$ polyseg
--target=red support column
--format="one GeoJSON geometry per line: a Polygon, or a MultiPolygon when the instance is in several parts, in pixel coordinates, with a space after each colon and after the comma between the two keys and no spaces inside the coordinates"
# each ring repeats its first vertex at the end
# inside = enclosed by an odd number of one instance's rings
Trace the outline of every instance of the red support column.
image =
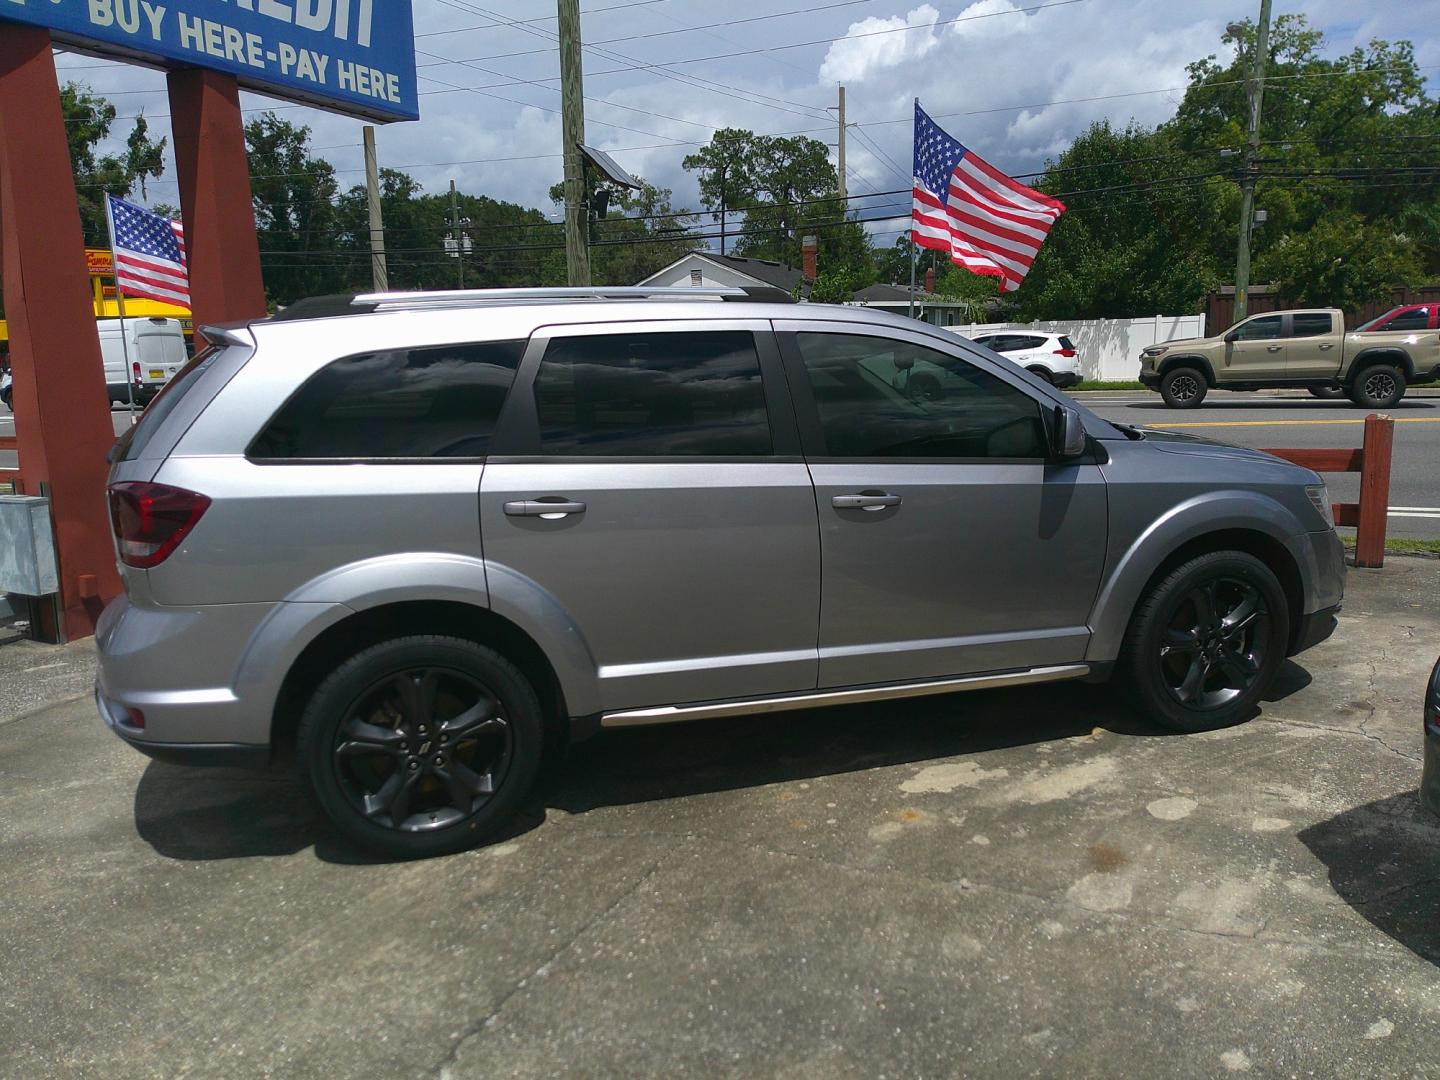
{"type": "Polygon", "coordinates": [[[10,330],[16,425],[26,493],[50,497],[61,584],[58,636],[66,640],[91,635],[104,601],[121,591],[105,498],[106,456],[115,439],[105,383],[74,183],[48,31],[7,22],[0,36],[0,214],[5,308],[10,330]]]}
{"type": "Polygon", "coordinates": [[[1372,413],[1364,421],[1363,449],[1355,566],[1365,568],[1383,568],[1388,521],[1388,508],[1394,429],[1392,416],[1372,413]]]}
{"type": "Polygon", "coordinates": [[[167,76],[178,181],[184,222],[193,313],[197,336],[200,325],[263,317],[266,309],[237,82],[233,76],[197,69],[172,70],[167,76]]]}

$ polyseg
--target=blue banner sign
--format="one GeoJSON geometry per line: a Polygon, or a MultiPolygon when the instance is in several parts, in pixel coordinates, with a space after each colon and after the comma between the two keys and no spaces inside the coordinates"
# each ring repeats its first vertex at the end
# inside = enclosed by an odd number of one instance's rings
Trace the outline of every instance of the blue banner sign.
{"type": "Polygon", "coordinates": [[[232,73],[248,89],[381,122],[419,119],[411,0],[0,0],[0,33],[6,19],[48,28],[59,46],[166,67],[191,66],[232,73]]]}

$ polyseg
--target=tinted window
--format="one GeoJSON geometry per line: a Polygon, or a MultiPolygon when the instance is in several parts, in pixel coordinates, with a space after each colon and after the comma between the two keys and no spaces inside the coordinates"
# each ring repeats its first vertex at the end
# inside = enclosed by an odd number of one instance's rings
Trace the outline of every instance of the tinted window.
{"type": "Polygon", "coordinates": [[[1074,351],[1075,347],[1071,340],[1067,336],[1063,336],[1058,337],[1058,342],[1061,348],[1074,351]]]}
{"type": "Polygon", "coordinates": [[[1421,308],[1401,313],[1386,323],[1376,328],[1385,331],[1402,331],[1427,329],[1429,324],[1429,308],[1421,308]]]}
{"type": "Polygon", "coordinates": [[[1031,350],[1041,348],[1045,345],[1047,339],[1043,336],[1022,336],[1014,339],[1016,343],[1012,348],[1023,350],[1031,350]]]}
{"type": "Polygon", "coordinates": [[[555,455],[675,456],[750,456],[770,454],[772,447],[758,358],[752,333],[739,331],[707,331],[687,333],[638,333],[561,338],[550,342],[538,372],[534,391],[543,453],[555,455]]]}
{"type": "Polygon", "coordinates": [[[798,334],[797,341],[819,414],[827,456],[854,458],[920,457],[1034,459],[1046,457],[1046,439],[1038,404],[1026,394],[961,360],[934,350],[884,338],[825,334],[798,334]]]}
{"type": "Polygon", "coordinates": [[[998,338],[990,335],[986,335],[970,339],[975,344],[986,348],[995,349],[998,338]]]}
{"type": "Polygon", "coordinates": [[[314,375],[282,408],[251,446],[250,457],[258,459],[463,458],[484,456],[526,343],[514,341],[405,349],[363,354],[338,360],[314,375]]]}
{"type": "Polygon", "coordinates": [[[217,347],[211,347],[197,354],[186,363],[158,394],[141,416],[140,420],[120,441],[116,453],[119,460],[137,460],[163,425],[165,420],[180,403],[182,399],[199,380],[199,376],[211,367],[224,350],[217,347]]]}
{"type": "Polygon", "coordinates": [[[1298,338],[1326,335],[1332,333],[1332,317],[1327,313],[1298,313],[1293,316],[1293,336],[1298,338]]]}
{"type": "Polygon", "coordinates": [[[1242,324],[1234,331],[1236,339],[1242,341],[1275,339],[1281,337],[1282,318],[1279,314],[1252,319],[1242,324]]]}

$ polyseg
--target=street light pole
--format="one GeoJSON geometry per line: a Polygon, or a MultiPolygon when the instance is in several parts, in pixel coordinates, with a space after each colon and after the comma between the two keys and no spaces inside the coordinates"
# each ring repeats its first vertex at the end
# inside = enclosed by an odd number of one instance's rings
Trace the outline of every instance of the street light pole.
{"type": "Polygon", "coordinates": [[[1254,209],[1254,194],[1258,172],[1258,157],[1263,93],[1268,55],[1268,41],[1272,0],[1262,0],[1250,75],[1247,85],[1248,109],[1247,137],[1241,179],[1241,205],[1238,241],[1233,319],[1237,323],[1247,315],[1251,255],[1250,246],[1254,209]]]}

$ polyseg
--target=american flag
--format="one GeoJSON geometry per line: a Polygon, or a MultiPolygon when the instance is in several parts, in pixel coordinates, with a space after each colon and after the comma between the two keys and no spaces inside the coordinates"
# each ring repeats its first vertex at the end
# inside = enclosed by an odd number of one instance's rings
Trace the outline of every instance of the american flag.
{"type": "Polygon", "coordinates": [[[190,307],[186,251],[182,225],[124,200],[107,195],[117,286],[124,295],[144,298],[190,307]]]}
{"type": "Polygon", "coordinates": [[[1052,225],[1065,208],[1061,202],[1026,187],[1002,173],[942,130],[915,102],[912,213],[912,241],[919,247],[948,251],[953,262],[973,272],[1000,278],[1004,291],[1019,289],[1052,225]]]}

